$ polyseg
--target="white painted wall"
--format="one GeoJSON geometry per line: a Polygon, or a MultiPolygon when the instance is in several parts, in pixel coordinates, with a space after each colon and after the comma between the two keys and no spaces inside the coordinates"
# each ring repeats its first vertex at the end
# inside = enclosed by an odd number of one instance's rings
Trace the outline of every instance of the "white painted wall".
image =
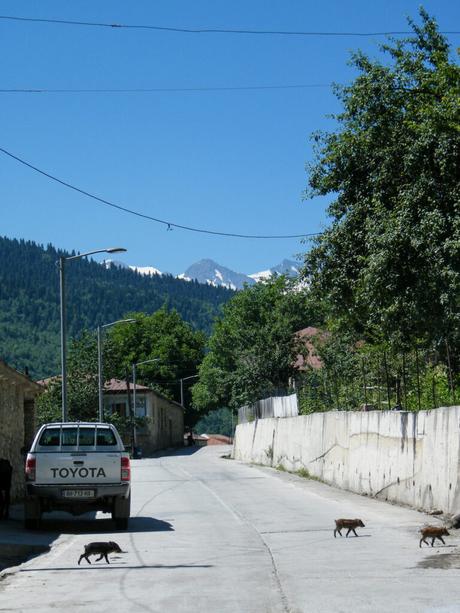
{"type": "Polygon", "coordinates": [[[413,413],[388,411],[350,412],[327,412],[289,418],[270,418],[237,425],[233,453],[235,459],[243,461],[283,467],[292,471],[306,469],[311,475],[337,487],[426,510],[439,509],[451,513],[460,513],[460,406],[413,413]]]}
{"type": "Polygon", "coordinates": [[[272,397],[257,401],[251,405],[241,407],[238,411],[238,419],[239,423],[244,423],[258,418],[281,417],[293,417],[298,415],[298,403],[297,394],[294,393],[288,396],[276,397],[272,397]]]}

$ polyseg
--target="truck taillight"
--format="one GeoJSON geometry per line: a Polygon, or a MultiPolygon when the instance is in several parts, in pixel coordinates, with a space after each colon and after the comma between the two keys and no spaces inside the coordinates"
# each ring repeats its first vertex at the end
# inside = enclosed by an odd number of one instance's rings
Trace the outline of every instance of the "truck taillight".
{"type": "Polygon", "coordinates": [[[35,481],[36,475],[36,459],[32,457],[27,457],[26,461],[25,470],[26,480],[29,481],[35,481]]]}
{"type": "Polygon", "coordinates": [[[129,481],[130,479],[130,461],[129,457],[125,456],[124,456],[122,457],[121,458],[121,480],[124,481],[129,481]]]}

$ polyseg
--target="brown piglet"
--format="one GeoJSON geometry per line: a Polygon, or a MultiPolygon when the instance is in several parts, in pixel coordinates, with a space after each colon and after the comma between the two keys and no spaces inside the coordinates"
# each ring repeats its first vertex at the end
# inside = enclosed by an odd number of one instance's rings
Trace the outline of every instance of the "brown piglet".
{"type": "Polygon", "coordinates": [[[346,519],[342,518],[335,520],[336,527],[334,530],[334,537],[336,537],[337,531],[341,537],[342,536],[341,531],[343,528],[347,528],[346,538],[351,531],[357,536],[358,536],[355,529],[358,527],[365,527],[365,526],[361,519],[346,519]]]}
{"type": "Polygon", "coordinates": [[[445,546],[445,542],[442,537],[445,536],[449,536],[450,534],[447,529],[443,526],[433,526],[425,526],[420,529],[420,533],[422,534],[422,538],[420,539],[419,546],[420,548],[422,545],[422,541],[429,545],[427,538],[431,538],[431,544],[432,548],[437,537],[445,546]]]}

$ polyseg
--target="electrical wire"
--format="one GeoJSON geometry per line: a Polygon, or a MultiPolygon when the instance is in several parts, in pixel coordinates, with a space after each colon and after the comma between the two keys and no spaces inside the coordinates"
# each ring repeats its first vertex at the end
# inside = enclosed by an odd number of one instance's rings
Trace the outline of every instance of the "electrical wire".
{"type": "MultiPolygon", "coordinates": [[[[395,35],[409,35],[414,33],[411,31],[391,31],[369,32],[340,32],[306,31],[270,30],[236,29],[220,28],[199,28],[173,27],[137,24],[129,24],[81,21],[59,19],[37,18],[23,17],[4,15],[0,15],[0,19],[27,22],[82,26],[99,27],[117,29],[134,29],[197,34],[197,33],[228,34],[265,35],[299,36],[352,37],[388,36],[395,35]]],[[[441,34],[460,34],[460,31],[442,31],[441,34]]]]}
{"type": "MultiPolygon", "coordinates": [[[[241,91],[264,90],[288,90],[314,88],[331,88],[339,85],[336,83],[329,84],[304,84],[282,85],[252,86],[229,86],[215,87],[211,86],[195,87],[153,88],[62,88],[58,89],[36,88],[0,88],[0,94],[4,93],[47,94],[75,94],[84,93],[95,94],[112,93],[116,94],[121,93],[163,93],[186,92],[194,93],[207,92],[241,91]]],[[[394,87],[393,91],[400,91],[409,94],[420,94],[437,96],[437,93],[417,88],[394,87]]]]}
{"type": "Polygon", "coordinates": [[[5,149],[0,147],[0,151],[21,164],[50,179],[70,189],[108,206],[136,216],[141,218],[159,223],[167,226],[167,230],[171,230],[175,228],[198,233],[227,237],[251,239],[284,239],[305,238],[319,235],[320,233],[299,234],[291,235],[253,235],[215,231],[202,228],[198,228],[174,223],[142,213],[114,203],[71,184],[49,173],[42,170],[5,149]]]}
{"type": "Polygon", "coordinates": [[[30,93],[34,94],[49,93],[126,93],[150,93],[173,92],[197,92],[242,91],[265,90],[283,90],[296,89],[319,88],[328,88],[333,87],[329,84],[295,84],[291,85],[242,86],[202,87],[184,87],[162,88],[98,88],[68,89],[62,88],[58,89],[40,88],[14,88],[8,89],[4,88],[0,88],[0,93],[30,93]]]}

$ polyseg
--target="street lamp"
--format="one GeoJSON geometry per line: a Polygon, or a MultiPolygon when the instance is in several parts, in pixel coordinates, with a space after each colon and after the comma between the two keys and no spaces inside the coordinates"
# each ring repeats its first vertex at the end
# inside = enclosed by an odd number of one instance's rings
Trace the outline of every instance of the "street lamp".
{"type": "Polygon", "coordinates": [[[160,361],[160,357],[151,359],[132,364],[133,389],[133,409],[131,417],[132,419],[132,448],[133,446],[132,453],[134,458],[134,449],[136,445],[136,429],[135,424],[136,402],[136,367],[143,364],[155,362],[160,361]]]}
{"type": "Polygon", "coordinates": [[[65,262],[76,259],[99,253],[111,253],[126,252],[125,248],[115,247],[117,248],[110,248],[95,250],[81,254],[66,257],[61,256],[58,261],[60,276],[60,322],[61,344],[61,368],[62,390],[62,400],[61,417],[63,422],[67,421],[67,382],[66,359],[66,321],[65,298],[65,262]]]}
{"type": "Polygon", "coordinates": [[[181,401],[181,405],[184,406],[184,396],[183,385],[183,381],[199,377],[199,375],[197,374],[195,375],[194,375],[183,378],[180,379],[180,385],[181,401]]]}
{"type": "Polygon", "coordinates": [[[97,331],[98,364],[98,395],[99,399],[98,404],[99,408],[98,412],[99,422],[103,422],[103,362],[102,339],[102,329],[121,323],[132,323],[137,321],[134,319],[122,319],[100,326],[98,326],[97,331]]]}

